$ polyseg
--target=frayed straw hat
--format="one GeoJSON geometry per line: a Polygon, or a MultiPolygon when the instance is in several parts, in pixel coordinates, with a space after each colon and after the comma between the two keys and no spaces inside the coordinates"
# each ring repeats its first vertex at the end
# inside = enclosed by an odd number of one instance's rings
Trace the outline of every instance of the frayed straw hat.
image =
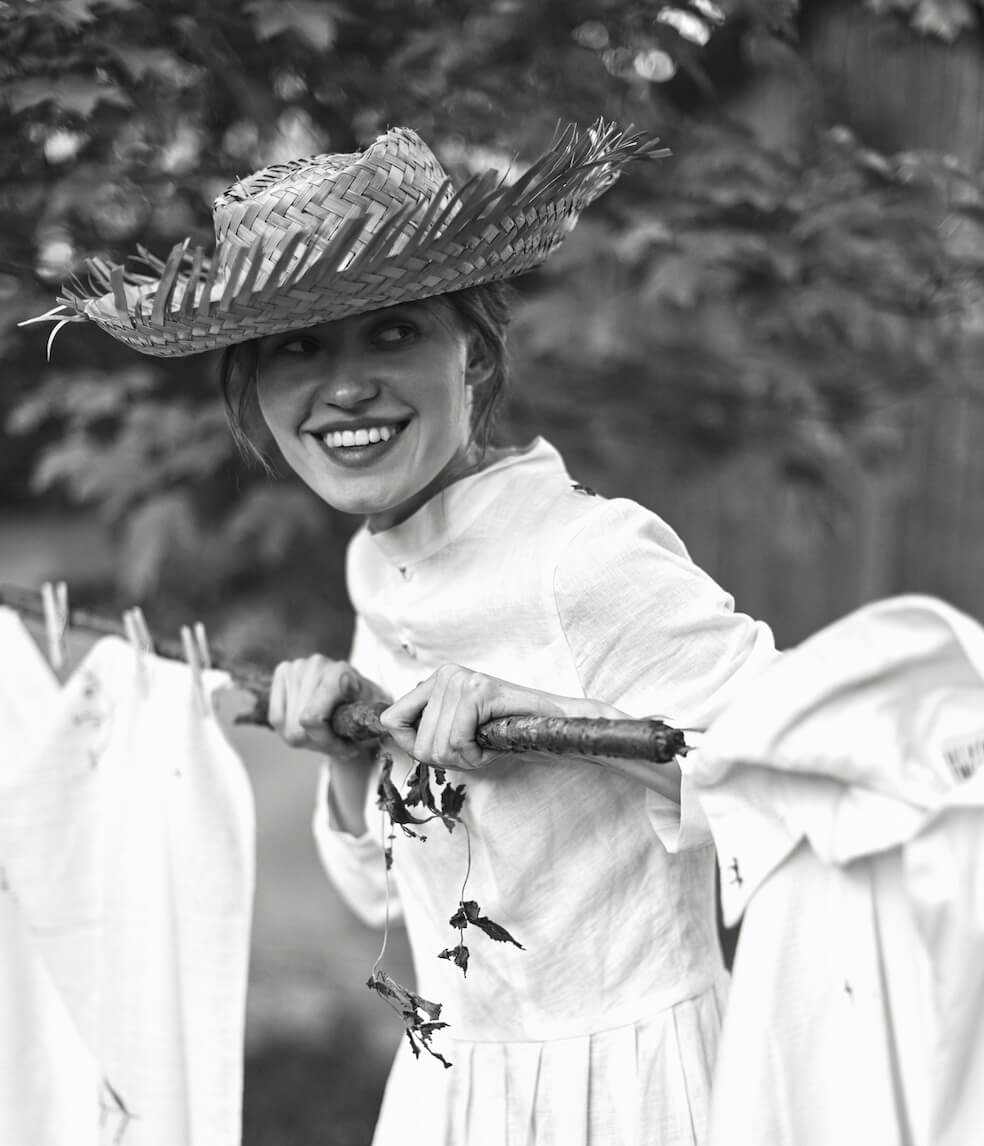
{"type": "Polygon", "coordinates": [[[542,263],[574,226],[581,211],[615,182],[622,167],[635,158],[665,156],[655,139],[600,121],[586,131],[570,126],[557,135],[549,149],[513,182],[495,170],[474,177],[457,190],[432,152],[413,130],[389,129],[361,153],[318,155],[264,168],[228,187],[214,202],[215,251],[211,258],[185,240],[162,262],[140,247],[139,256],[151,273],[140,273],[96,258],[88,260],[89,289],[76,279],[63,289],[57,308],[27,322],[56,321],[48,346],[64,323],[90,320],[124,344],[152,356],[183,356],[517,275],[542,263]]]}

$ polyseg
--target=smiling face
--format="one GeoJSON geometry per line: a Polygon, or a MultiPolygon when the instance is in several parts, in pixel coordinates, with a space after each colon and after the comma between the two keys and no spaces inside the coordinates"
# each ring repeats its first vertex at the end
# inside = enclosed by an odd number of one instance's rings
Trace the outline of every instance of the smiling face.
{"type": "Polygon", "coordinates": [[[438,297],[396,306],[262,339],[259,349],[256,390],[261,412],[286,462],[322,499],[343,512],[368,516],[372,530],[386,529],[405,519],[440,489],[475,464],[479,453],[471,438],[472,385],[481,382],[488,370],[474,337],[466,333],[452,308],[438,297]]]}

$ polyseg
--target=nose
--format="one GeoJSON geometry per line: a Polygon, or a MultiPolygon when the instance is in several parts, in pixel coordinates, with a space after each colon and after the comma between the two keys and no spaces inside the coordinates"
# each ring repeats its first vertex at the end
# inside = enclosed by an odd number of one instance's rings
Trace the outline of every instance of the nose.
{"type": "Polygon", "coordinates": [[[356,357],[338,353],[326,361],[317,384],[317,400],[327,405],[348,410],[377,397],[380,392],[380,384],[356,357]]]}

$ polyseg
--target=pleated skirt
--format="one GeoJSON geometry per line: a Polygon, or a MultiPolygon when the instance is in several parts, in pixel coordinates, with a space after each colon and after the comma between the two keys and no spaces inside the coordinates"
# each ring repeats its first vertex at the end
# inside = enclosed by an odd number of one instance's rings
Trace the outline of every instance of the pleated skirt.
{"type": "Polygon", "coordinates": [[[727,976],[723,978],[699,995],[629,1024],[562,1039],[516,1042],[443,1040],[440,1049],[455,1065],[449,1070],[425,1054],[416,1060],[408,1043],[401,1044],[388,1081],[372,1146],[698,1146],[704,1139],[714,1061],[727,991],[727,976]]]}

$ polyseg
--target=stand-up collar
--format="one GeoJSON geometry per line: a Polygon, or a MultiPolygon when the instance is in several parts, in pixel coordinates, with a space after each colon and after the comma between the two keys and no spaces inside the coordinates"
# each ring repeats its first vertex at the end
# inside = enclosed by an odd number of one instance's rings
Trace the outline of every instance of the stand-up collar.
{"type": "Polygon", "coordinates": [[[508,471],[508,483],[557,480],[562,485],[570,482],[562,457],[545,439],[537,437],[529,446],[508,454],[480,471],[460,478],[440,491],[406,520],[389,529],[373,534],[363,525],[364,542],[376,546],[388,561],[397,566],[410,565],[426,559],[452,543],[460,535],[503,494],[503,475],[508,471]]]}

